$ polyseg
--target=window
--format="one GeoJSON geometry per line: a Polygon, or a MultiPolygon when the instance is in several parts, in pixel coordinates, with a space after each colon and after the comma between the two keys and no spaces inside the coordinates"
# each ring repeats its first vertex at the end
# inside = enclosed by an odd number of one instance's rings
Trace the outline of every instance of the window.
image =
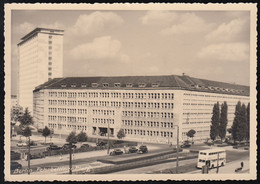
{"type": "Polygon", "coordinates": [[[132,83],[128,83],[127,82],[126,87],[132,87],[134,85],[132,83]]]}
{"type": "Polygon", "coordinates": [[[76,87],[76,84],[71,84],[71,87],[76,87]]]}
{"type": "Polygon", "coordinates": [[[49,46],[49,49],[52,49],[52,46],[49,46]]]}
{"type": "Polygon", "coordinates": [[[53,69],[50,67],[47,69],[50,71],[53,69]]]}
{"type": "Polygon", "coordinates": [[[49,39],[52,39],[52,35],[49,35],[49,39]]]}
{"type": "Polygon", "coordinates": [[[146,87],[146,84],[144,83],[139,83],[138,86],[141,87],[146,87]]]}
{"type": "Polygon", "coordinates": [[[119,83],[114,83],[114,87],[120,87],[122,85],[119,83]]]}
{"type": "Polygon", "coordinates": [[[68,85],[64,84],[61,84],[61,87],[66,87],[68,85]]]}
{"type": "Polygon", "coordinates": [[[109,87],[109,84],[107,83],[103,83],[103,87],[109,87]]]}
{"type": "Polygon", "coordinates": [[[159,87],[159,83],[152,83],[152,87],[159,87]]]}
{"type": "Polygon", "coordinates": [[[82,82],[81,87],[87,87],[87,86],[84,82],[83,84],[82,82]]]}
{"type": "Polygon", "coordinates": [[[49,41],[49,44],[52,44],[52,41],[49,41]]]}
{"type": "Polygon", "coordinates": [[[91,83],[92,87],[98,87],[98,83],[92,83],[92,85],[91,83]]]}
{"type": "Polygon", "coordinates": [[[50,76],[53,74],[50,72],[47,74],[50,76]]]}
{"type": "Polygon", "coordinates": [[[52,60],[52,57],[48,57],[48,60],[52,60]]]}
{"type": "Polygon", "coordinates": [[[48,62],[48,65],[52,65],[52,62],[48,62]]]}

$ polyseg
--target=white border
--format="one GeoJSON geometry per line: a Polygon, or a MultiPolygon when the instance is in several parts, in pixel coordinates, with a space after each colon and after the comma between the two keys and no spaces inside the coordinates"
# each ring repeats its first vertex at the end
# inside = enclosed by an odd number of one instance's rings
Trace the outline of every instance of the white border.
{"type": "Polygon", "coordinates": [[[4,172],[6,181],[51,181],[55,180],[64,181],[85,181],[89,180],[104,181],[120,180],[125,181],[132,180],[130,181],[145,180],[224,180],[228,179],[233,180],[243,180],[256,179],[256,124],[256,55],[256,35],[257,37],[256,28],[256,11],[257,13],[256,3],[246,4],[242,3],[232,4],[233,3],[225,4],[198,4],[200,3],[192,4],[184,4],[179,3],[171,4],[167,3],[131,4],[128,3],[124,4],[43,4],[39,3],[35,4],[5,4],[5,30],[4,34],[5,38],[5,90],[5,148],[5,153],[11,153],[10,152],[10,116],[11,94],[11,17],[11,10],[27,10],[31,9],[38,10],[111,10],[186,10],[213,10],[217,11],[230,10],[251,11],[250,17],[251,21],[250,28],[250,103],[250,117],[251,121],[250,134],[250,174],[214,174],[210,175],[194,174],[180,174],[176,175],[172,174],[161,174],[155,175],[147,174],[115,175],[116,174],[102,175],[10,175],[10,154],[5,154],[5,168],[4,172]]]}

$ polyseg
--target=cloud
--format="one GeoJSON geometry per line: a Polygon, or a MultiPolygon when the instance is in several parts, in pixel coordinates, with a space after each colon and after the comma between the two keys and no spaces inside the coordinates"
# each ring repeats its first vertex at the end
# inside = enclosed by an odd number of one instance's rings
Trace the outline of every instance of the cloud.
{"type": "Polygon", "coordinates": [[[75,48],[70,51],[70,54],[72,58],[77,60],[80,59],[84,59],[88,60],[89,59],[112,59],[127,63],[129,60],[129,56],[121,52],[122,45],[120,41],[116,40],[114,40],[109,36],[102,36],[104,37],[99,37],[94,39],[91,43],[87,43],[76,46],[75,48]]]}
{"type": "Polygon", "coordinates": [[[62,23],[58,22],[56,22],[52,24],[41,24],[37,27],[47,28],[54,29],[65,29],[65,27],[62,23]]]}
{"type": "Polygon", "coordinates": [[[164,29],[160,32],[164,35],[180,34],[195,33],[205,32],[209,30],[209,28],[211,28],[213,24],[211,23],[206,23],[202,18],[198,16],[194,13],[185,13],[179,15],[178,21],[174,22],[173,23],[170,27],[164,29]]]}
{"type": "Polygon", "coordinates": [[[167,11],[148,11],[141,19],[142,23],[146,25],[153,25],[164,24],[168,24],[174,20],[178,17],[178,14],[173,12],[167,11]]]}
{"type": "Polygon", "coordinates": [[[201,59],[206,59],[210,61],[227,61],[234,62],[249,61],[249,45],[244,43],[238,42],[234,43],[224,43],[208,45],[208,46],[203,48],[198,54],[198,57],[201,59]]]}
{"type": "Polygon", "coordinates": [[[220,42],[226,42],[233,41],[242,37],[245,33],[247,30],[247,35],[249,35],[249,23],[248,19],[242,18],[237,18],[239,19],[234,19],[228,23],[224,23],[220,25],[213,31],[206,35],[206,39],[207,41],[220,42]]]}
{"type": "Polygon", "coordinates": [[[99,31],[103,29],[107,29],[114,26],[117,26],[123,23],[124,22],[122,18],[116,14],[112,12],[101,12],[97,11],[87,15],[89,14],[80,15],[76,21],[76,22],[72,27],[68,28],[68,33],[73,35],[80,35],[80,36],[84,35],[88,35],[99,31]]]}
{"type": "Polygon", "coordinates": [[[33,30],[36,26],[28,22],[25,22],[15,27],[14,26],[14,31],[17,35],[17,33],[21,33],[26,34],[33,30]]]}
{"type": "Polygon", "coordinates": [[[53,24],[47,24],[43,23],[39,24],[34,24],[27,22],[25,22],[19,25],[14,28],[14,32],[19,34],[25,35],[27,34],[37,27],[43,28],[58,29],[64,29],[65,27],[62,23],[58,22],[54,22],[53,24]]]}

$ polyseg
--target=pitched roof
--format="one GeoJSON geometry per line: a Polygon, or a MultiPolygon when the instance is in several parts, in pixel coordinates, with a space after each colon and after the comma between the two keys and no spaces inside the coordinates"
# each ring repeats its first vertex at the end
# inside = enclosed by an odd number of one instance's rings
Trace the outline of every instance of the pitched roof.
{"type": "Polygon", "coordinates": [[[216,93],[229,94],[245,96],[249,96],[249,86],[240,85],[221,82],[207,80],[190,77],[186,75],[179,76],[175,75],[162,75],[160,76],[125,76],[103,77],[76,77],[56,78],[36,87],[34,91],[37,91],[43,89],[104,89],[102,88],[111,89],[115,89],[115,83],[119,83],[120,85],[119,89],[173,89],[180,89],[194,91],[200,91],[216,93]],[[93,83],[99,84],[96,86],[92,86],[93,83]],[[145,84],[145,86],[140,87],[140,84],[145,84]],[[132,84],[131,88],[126,84],[132,84]]]}

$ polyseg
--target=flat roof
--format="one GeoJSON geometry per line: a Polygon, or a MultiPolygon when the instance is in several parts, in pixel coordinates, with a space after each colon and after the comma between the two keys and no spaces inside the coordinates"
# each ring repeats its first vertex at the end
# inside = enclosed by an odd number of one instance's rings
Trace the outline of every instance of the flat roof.
{"type": "MultiPolygon", "coordinates": [[[[38,33],[43,31],[50,31],[51,34],[55,34],[62,35],[64,34],[64,30],[58,29],[42,28],[36,27],[38,28],[36,28],[21,38],[22,41],[17,44],[18,45],[20,45],[21,44],[29,38],[38,33]]],[[[42,32],[44,33],[46,32],[42,32]]]]}

